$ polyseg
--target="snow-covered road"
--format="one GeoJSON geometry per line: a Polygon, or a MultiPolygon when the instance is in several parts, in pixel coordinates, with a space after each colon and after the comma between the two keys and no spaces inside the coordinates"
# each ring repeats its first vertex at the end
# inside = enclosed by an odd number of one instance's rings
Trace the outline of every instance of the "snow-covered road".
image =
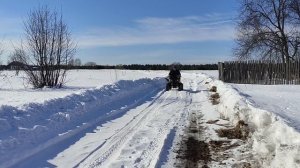
{"type": "Polygon", "coordinates": [[[162,152],[162,148],[173,144],[165,144],[173,141],[165,141],[170,134],[174,134],[171,139],[175,138],[174,131],[185,126],[188,120],[189,113],[198,109],[197,104],[202,97],[207,95],[201,92],[206,88],[199,88],[202,81],[194,76],[193,79],[184,77],[183,82],[188,85],[185,87],[185,91],[179,92],[175,90],[167,92],[162,91],[157,94],[154,99],[128,111],[124,116],[108,122],[98,127],[94,133],[89,133],[67,149],[58,154],[55,158],[49,161],[51,163],[56,166],[61,167],[120,167],[124,166],[133,167],[154,167],[158,164],[164,164],[156,162],[163,160],[162,152]]]}
{"type": "MultiPolygon", "coordinates": [[[[159,157],[159,154],[167,135],[173,128],[179,124],[180,119],[186,115],[188,111],[187,107],[191,102],[185,94],[174,92],[167,92],[151,102],[146,103],[139,107],[128,112],[135,114],[127,122],[123,122],[124,126],[116,130],[107,128],[115,134],[105,140],[106,144],[100,149],[93,154],[81,165],[84,167],[94,167],[103,165],[110,164],[110,167],[120,167],[123,165],[139,167],[153,167],[159,157]]],[[[119,118],[114,123],[118,124],[123,118],[119,118]]],[[[99,132],[101,135],[101,127],[99,132]]]]}
{"type": "Polygon", "coordinates": [[[140,78],[136,77],[132,80],[120,80],[114,83],[91,88],[74,93],[69,93],[66,97],[48,99],[41,103],[33,102],[17,107],[9,105],[2,105],[0,109],[0,167],[62,167],[66,168],[71,167],[139,167],[174,167],[178,168],[187,167],[299,167],[299,140],[300,134],[284,123],[279,116],[252,106],[247,99],[231,86],[200,72],[182,72],[184,87],[184,91],[164,91],[165,81],[160,72],[153,72],[152,78],[144,78],[145,74],[140,78]],[[210,99],[217,94],[221,95],[216,104],[210,99]],[[215,85],[217,92],[209,91],[215,85]],[[153,77],[158,73],[160,78],[153,77]]]}
{"type": "MultiPolygon", "coordinates": [[[[125,97],[117,99],[110,99],[114,101],[110,114],[117,116],[99,120],[96,119],[89,121],[89,126],[95,129],[88,129],[84,128],[79,131],[80,127],[62,135],[67,137],[60,141],[54,142],[46,148],[42,148],[32,156],[30,156],[13,166],[18,167],[25,167],[29,166],[42,167],[109,167],[113,168],[118,167],[172,167],[176,164],[180,166],[185,161],[176,159],[179,151],[182,147],[182,140],[187,133],[191,118],[199,119],[199,128],[209,127],[209,129],[203,129],[197,137],[202,142],[206,144],[204,141],[217,140],[219,139],[214,130],[221,127],[214,124],[214,126],[205,124],[206,121],[220,119],[216,107],[212,105],[209,99],[210,94],[205,83],[205,76],[197,73],[185,74],[182,80],[184,87],[183,91],[172,90],[167,92],[163,89],[164,84],[159,85],[160,91],[155,91],[157,88],[152,91],[144,92],[143,98],[125,97]],[[120,107],[115,105],[117,101],[122,102],[120,107]]],[[[205,155],[209,156],[211,152],[207,151],[205,155]]],[[[124,95],[128,95],[133,92],[129,90],[130,91],[124,95]]],[[[88,127],[84,123],[81,127],[88,127]]]]}
{"type": "Polygon", "coordinates": [[[61,152],[48,162],[57,167],[108,167],[112,168],[127,167],[135,167],[139,168],[146,167],[178,167],[187,166],[186,164],[204,165],[211,164],[208,166],[219,167],[220,163],[225,164],[228,158],[235,157],[228,161],[227,166],[240,163],[243,157],[240,152],[233,152],[231,147],[227,147],[227,159],[223,153],[211,147],[210,143],[221,142],[219,148],[224,144],[234,144],[235,148],[242,146],[243,153],[247,153],[244,146],[245,144],[242,140],[228,141],[221,140],[217,135],[215,129],[225,128],[220,125],[229,124],[228,122],[219,118],[219,114],[216,109],[209,100],[209,92],[203,78],[196,74],[191,75],[186,75],[183,79],[185,90],[180,92],[176,90],[166,92],[163,90],[156,94],[152,99],[147,101],[140,105],[128,110],[126,114],[121,117],[108,121],[104,124],[98,126],[92,133],[88,133],[75,143],[61,152]],[[186,154],[182,151],[178,156],[178,152],[183,149],[182,145],[190,142],[183,142],[183,138],[190,138],[188,134],[187,130],[191,122],[196,123],[193,132],[196,136],[196,141],[206,145],[208,151],[202,151],[201,146],[196,147],[200,150],[194,154],[201,156],[204,155],[208,157],[200,158],[193,163],[185,162],[185,158],[177,159],[186,154]],[[215,124],[205,124],[209,121],[216,121],[215,124]],[[210,158],[217,158],[212,163],[210,158]],[[210,156],[212,152],[216,156],[210,156]]]}
{"type": "MultiPolygon", "coordinates": [[[[33,127],[43,127],[49,131],[42,132],[35,129],[26,129],[28,135],[23,139],[25,135],[18,133],[33,124],[24,125],[23,117],[19,117],[16,123],[24,126],[10,132],[20,144],[15,144],[11,147],[4,148],[9,155],[1,158],[12,156],[16,159],[1,163],[9,167],[61,167],[65,168],[78,167],[108,167],[112,168],[127,167],[195,167],[200,166],[219,167],[225,166],[230,167],[235,164],[244,164],[245,158],[250,159],[249,149],[246,142],[241,140],[230,140],[218,137],[216,130],[232,126],[229,121],[221,119],[217,107],[211,103],[210,97],[213,93],[208,90],[210,86],[207,81],[207,76],[200,73],[185,73],[182,79],[184,86],[184,91],[173,90],[166,92],[164,89],[165,83],[163,79],[142,79],[134,81],[121,81],[113,85],[109,85],[102,88],[89,90],[79,95],[72,95],[65,99],[54,100],[42,105],[40,109],[51,109],[46,115],[28,111],[22,113],[30,113],[40,119],[39,124],[45,124],[33,127]],[[58,100],[63,105],[53,108],[53,104],[57,104],[58,100]],[[42,138],[49,138],[45,143],[42,138]],[[39,145],[30,144],[37,141],[39,145]],[[56,134],[60,136],[52,136],[56,134]],[[11,148],[16,150],[8,150],[11,148]]],[[[8,138],[6,143],[10,143],[12,138],[8,138]]],[[[6,119],[11,121],[16,117],[6,119]]]]}

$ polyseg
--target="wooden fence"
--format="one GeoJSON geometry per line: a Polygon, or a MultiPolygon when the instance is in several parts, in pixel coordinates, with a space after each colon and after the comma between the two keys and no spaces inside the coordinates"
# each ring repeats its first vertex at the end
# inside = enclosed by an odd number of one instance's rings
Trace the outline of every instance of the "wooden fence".
{"type": "Polygon", "coordinates": [[[225,82],[231,83],[248,84],[263,84],[267,85],[282,84],[300,84],[300,61],[293,62],[289,63],[277,63],[273,62],[253,61],[246,61],[244,62],[236,61],[234,62],[230,62],[218,63],[219,79],[225,82]]]}

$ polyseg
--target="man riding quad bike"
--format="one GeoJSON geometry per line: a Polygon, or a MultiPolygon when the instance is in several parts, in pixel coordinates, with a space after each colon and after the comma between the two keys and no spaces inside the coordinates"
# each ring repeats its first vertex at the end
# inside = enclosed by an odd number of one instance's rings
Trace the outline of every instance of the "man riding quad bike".
{"type": "Polygon", "coordinates": [[[178,68],[174,66],[173,66],[169,73],[169,74],[168,78],[166,78],[168,82],[166,85],[166,91],[168,91],[173,88],[178,88],[179,91],[183,90],[183,83],[180,82],[181,74],[178,68]]]}

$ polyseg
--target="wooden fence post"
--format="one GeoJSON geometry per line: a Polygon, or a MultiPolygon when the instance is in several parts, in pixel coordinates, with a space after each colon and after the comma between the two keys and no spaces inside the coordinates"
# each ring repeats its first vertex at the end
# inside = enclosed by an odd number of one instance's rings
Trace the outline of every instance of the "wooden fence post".
{"type": "Polygon", "coordinates": [[[220,62],[218,62],[219,78],[219,80],[224,81],[224,63],[220,62]]]}
{"type": "Polygon", "coordinates": [[[300,84],[300,63],[299,59],[294,62],[281,63],[272,61],[265,62],[267,61],[249,60],[251,61],[239,62],[241,61],[223,62],[219,62],[218,65],[219,75],[219,79],[225,82],[236,83],[259,84],[296,84],[300,84]]]}

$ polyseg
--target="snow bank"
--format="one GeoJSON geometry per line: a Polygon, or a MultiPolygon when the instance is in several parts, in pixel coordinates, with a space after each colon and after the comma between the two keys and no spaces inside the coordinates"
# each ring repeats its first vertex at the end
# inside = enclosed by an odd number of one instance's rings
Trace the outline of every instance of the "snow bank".
{"type": "Polygon", "coordinates": [[[222,81],[217,80],[212,77],[207,77],[206,82],[208,82],[209,88],[212,86],[217,86],[217,90],[221,97],[218,107],[221,117],[228,119],[234,124],[236,124],[238,120],[243,120],[250,125],[249,126],[252,131],[252,135],[248,142],[252,143],[253,149],[256,155],[255,156],[260,163],[263,167],[282,168],[284,167],[289,168],[300,167],[300,133],[293,128],[288,126],[286,122],[280,117],[270,112],[256,108],[240,93],[229,85],[224,84],[222,81]]]}
{"type": "Polygon", "coordinates": [[[165,80],[161,78],[150,79],[144,78],[145,79],[133,80],[122,80],[112,85],[106,85],[102,87],[91,89],[64,97],[50,100],[43,103],[30,103],[26,105],[21,109],[13,106],[3,105],[0,108],[0,167],[12,165],[25,158],[60,141],[83,128],[82,126],[105,120],[107,118],[118,115],[122,115],[127,108],[133,108],[131,107],[126,107],[129,105],[134,106],[148,98],[163,88],[165,84],[165,80]],[[116,108],[122,110],[116,111],[116,108]]]}
{"type": "Polygon", "coordinates": [[[43,103],[48,100],[62,98],[72,94],[76,93],[97,87],[112,84],[117,82],[121,80],[136,80],[144,78],[148,78],[153,79],[157,77],[164,77],[168,75],[168,71],[162,71],[130,70],[122,70],[104,69],[99,70],[72,70],[68,71],[66,80],[66,84],[63,88],[57,89],[51,88],[33,89],[31,85],[28,85],[27,81],[27,77],[25,73],[21,71],[18,76],[15,76],[15,71],[1,71],[0,76],[0,105],[5,105],[19,107],[23,106],[23,104],[34,103],[43,103]]]}

